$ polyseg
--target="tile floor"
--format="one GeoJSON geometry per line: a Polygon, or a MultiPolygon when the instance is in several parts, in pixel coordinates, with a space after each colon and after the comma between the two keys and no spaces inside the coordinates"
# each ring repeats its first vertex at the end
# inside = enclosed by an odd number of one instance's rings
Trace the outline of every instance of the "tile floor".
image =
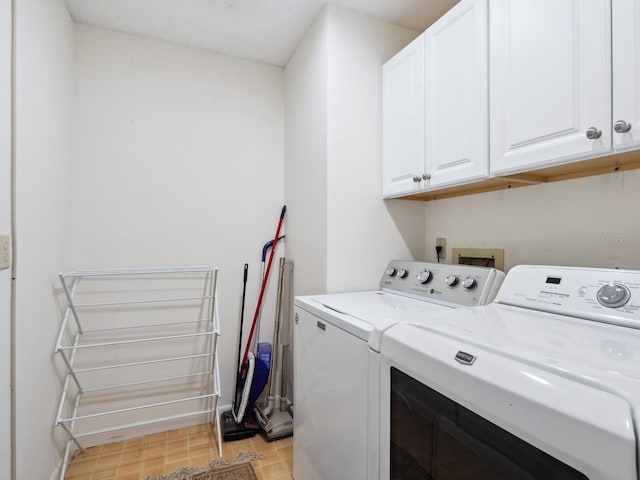
{"type": "MultiPolygon", "coordinates": [[[[188,466],[198,467],[206,465],[211,461],[218,458],[215,431],[210,425],[200,425],[193,427],[170,431],[116,443],[89,448],[75,456],[68,469],[65,480],[102,480],[107,479],[130,480],[142,480],[146,477],[171,473],[181,467],[188,466]]],[[[259,480],[290,480],[292,476],[292,437],[268,443],[260,433],[252,438],[222,443],[223,459],[231,459],[236,453],[254,451],[264,454],[266,458],[252,462],[259,480]]]]}

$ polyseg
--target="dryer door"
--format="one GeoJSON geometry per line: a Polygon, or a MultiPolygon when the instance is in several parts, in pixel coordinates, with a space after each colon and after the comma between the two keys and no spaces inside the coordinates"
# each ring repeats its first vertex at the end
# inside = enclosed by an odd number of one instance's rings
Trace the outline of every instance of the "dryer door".
{"type": "Polygon", "coordinates": [[[553,478],[557,479],[636,480],[636,442],[630,408],[625,400],[605,391],[504,356],[418,326],[399,324],[389,329],[383,338],[381,351],[380,420],[380,470],[382,479],[439,479],[460,478],[478,480],[490,478],[529,479],[553,478]]]}

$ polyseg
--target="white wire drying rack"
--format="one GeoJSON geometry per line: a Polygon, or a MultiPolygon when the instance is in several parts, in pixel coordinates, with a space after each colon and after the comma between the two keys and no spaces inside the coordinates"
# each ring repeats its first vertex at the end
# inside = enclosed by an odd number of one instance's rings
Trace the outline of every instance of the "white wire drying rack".
{"type": "Polygon", "coordinates": [[[80,270],[58,274],[67,302],[56,341],[55,352],[62,360],[65,369],[55,423],[68,435],[60,476],[63,480],[73,452],[87,448],[84,442],[111,435],[123,437],[122,432],[134,427],[142,427],[161,422],[178,422],[189,417],[200,416],[216,426],[218,454],[222,456],[218,403],[220,394],[217,343],[219,332],[216,267],[200,266],[194,267],[88,270],[80,270]]]}

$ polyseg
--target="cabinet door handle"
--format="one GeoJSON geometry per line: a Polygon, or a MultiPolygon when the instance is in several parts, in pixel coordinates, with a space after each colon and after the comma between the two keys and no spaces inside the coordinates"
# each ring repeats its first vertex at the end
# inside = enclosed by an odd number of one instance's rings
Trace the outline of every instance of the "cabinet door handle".
{"type": "Polygon", "coordinates": [[[594,127],[590,127],[586,132],[586,137],[591,140],[597,139],[601,137],[602,133],[602,131],[594,127]]]}
{"type": "Polygon", "coordinates": [[[421,181],[421,177],[418,175],[414,175],[413,178],[413,182],[415,183],[419,183],[421,181]]]}
{"type": "Polygon", "coordinates": [[[425,173],[422,175],[422,179],[426,181],[426,180],[430,180],[431,178],[431,174],[427,173],[425,173]]]}
{"type": "Polygon", "coordinates": [[[630,131],[632,127],[631,124],[630,124],[623,120],[619,120],[614,124],[614,128],[615,132],[620,133],[626,133],[630,131]]]}

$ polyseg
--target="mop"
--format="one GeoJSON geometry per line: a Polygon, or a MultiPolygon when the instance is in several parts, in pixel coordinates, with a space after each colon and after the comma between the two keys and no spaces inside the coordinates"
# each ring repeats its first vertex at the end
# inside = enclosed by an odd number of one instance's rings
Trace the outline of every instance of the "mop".
{"type": "Polygon", "coordinates": [[[283,398],[278,399],[280,404],[276,409],[275,386],[276,388],[275,379],[277,376],[278,368],[282,369],[283,365],[279,362],[280,356],[279,352],[280,348],[280,330],[282,313],[283,295],[283,286],[285,266],[285,258],[280,258],[279,274],[277,296],[275,325],[274,328],[274,337],[272,363],[272,367],[270,371],[268,397],[262,402],[256,405],[254,409],[258,422],[265,433],[268,441],[273,441],[293,435],[293,420],[291,415],[287,408],[282,409],[283,398]]]}
{"type": "Polygon", "coordinates": [[[255,367],[255,359],[252,354],[248,356],[247,368],[241,369],[240,358],[241,350],[245,301],[246,297],[246,289],[248,274],[248,264],[245,263],[243,273],[243,286],[238,347],[238,354],[234,393],[234,401],[230,412],[223,412],[221,416],[222,420],[223,437],[226,441],[243,439],[255,435],[255,431],[245,428],[242,422],[244,415],[248,405],[249,389],[245,385],[251,385],[255,367]]]}

